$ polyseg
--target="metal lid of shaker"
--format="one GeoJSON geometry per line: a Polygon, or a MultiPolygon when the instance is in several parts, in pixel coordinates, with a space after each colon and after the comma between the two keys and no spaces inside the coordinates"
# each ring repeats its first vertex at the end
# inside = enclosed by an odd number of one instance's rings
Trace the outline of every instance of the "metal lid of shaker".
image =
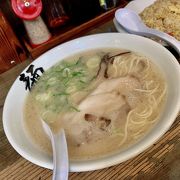
{"type": "Polygon", "coordinates": [[[11,0],[11,2],[12,8],[16,15],[21,18],[25,20],[32,20],[38,17],[40,14],[42,10],[42,1],[40,0],[11,0]]]}

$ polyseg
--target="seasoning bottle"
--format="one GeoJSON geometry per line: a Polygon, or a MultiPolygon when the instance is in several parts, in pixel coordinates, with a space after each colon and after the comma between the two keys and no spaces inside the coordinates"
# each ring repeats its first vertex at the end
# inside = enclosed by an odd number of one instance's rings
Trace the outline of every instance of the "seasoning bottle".
{"type": "Polygon", "coordinates": [[[41,0],[11,0],[11,3],[13,10],[18,17],[22,19],[27,33],[32,47],[35,47],[39,45],[48,41],[51,37],[51,35],[48,29],[40,15],[40,14],[42,10],[42,4],[41,0]]]}
{"type": "Polygon", "coordinates": [[[100,6],[106,11],[110,10],[111,9],[116,7],[118,3],[118,0],[99,0],[100,6]]]}
{"type": "Polygon", "coordinates": [[[43,3],[43,9],[44,15],[46,19],[49,26],[49,27],[54,28],[61,26],[65,24],[69,21],[70,18],[67,13],[65,7],[65,6],[69,5],[67,3],[67,1],[59,0],[44,0],[42,1],[43,3]]]}

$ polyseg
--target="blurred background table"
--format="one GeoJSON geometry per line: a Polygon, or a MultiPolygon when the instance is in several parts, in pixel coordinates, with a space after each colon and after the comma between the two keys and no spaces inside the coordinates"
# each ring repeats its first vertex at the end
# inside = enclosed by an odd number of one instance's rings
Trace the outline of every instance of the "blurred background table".
{"type": "MultiPolygon", "coordinates": [[[[170,129],[158,142],[154,144],[145,151],[137,156],[129,160],[118,165],[100,170],[86,172],[76,173],[69,173],[69,180],[92,180],[90,179],[98,180],[130,180],[134,179],[141,180],[180,180],[180,113],[176,119],[174,123],[170,129]]],[[[32,61],[29,59],[18,65],[6,72],[0,75],[0,180],[50,180],[52,176],[52,171],[35,165],[21,157],[12,147],[9,143],[5,135],[3,130],[2,119],[2,114],[5,98],[10,88],[14,81],[25,67],[32,61]]],[[[94,27],[94,29],[89,31],[85,34],[81,34],[81,36],[92,34],[107,32],[117,32],[114,26],[112,20],[98,26],[94,27]]]]}

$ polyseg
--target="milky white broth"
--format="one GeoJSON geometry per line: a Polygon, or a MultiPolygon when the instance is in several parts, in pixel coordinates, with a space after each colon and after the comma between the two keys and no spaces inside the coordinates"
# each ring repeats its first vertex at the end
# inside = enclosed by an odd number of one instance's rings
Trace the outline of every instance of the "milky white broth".
{"type": "Polygon", "coordinates": [[[32,143],[43,151],[51,154],[51,146],[50,141],[44,131],[40,119],[41,116],[51,127],[55,134],[62,126],[65,130],[68,146],[69,156],[71,160],[77,160],[94,159],[106,156],[128,147],[132,145],[145,136],[157,121],[166,98],[166,83],[161,72],[148,58],[133,52],[127,50],[115,49],[97,49],[74,55],[60,62],[45,72],[31,91],[27,97],[24,110],[24,123],[25,131],[32,141],[32,143]]]}

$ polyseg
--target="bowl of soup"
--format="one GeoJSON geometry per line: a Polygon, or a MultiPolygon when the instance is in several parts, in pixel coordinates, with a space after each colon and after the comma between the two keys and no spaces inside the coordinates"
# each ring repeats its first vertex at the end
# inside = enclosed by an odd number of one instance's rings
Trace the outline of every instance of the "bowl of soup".
{"type": "Polygon", "coordinates": [[[82,37],[65,43],[54,48],[44,54],[38,58],[24,70],[16,80],[8,93],[4,106],[3,113],[3,125],[5,133],[9,141],[16,151],[22,156],[33,163],[43,167],[53,169],[51,144],[42,126],[41,118],[48,123],[55,134],[62,127],[65,131],[68,147],[68,151],[70,162],[70,171],[76,172],[94,170],[111,166],[120,163],[137,155],[149,147],[154,143],[169,129],[176,117],[180,109],[180,67],[174,56],[162,46],[155,42],[146,38],[134,35],[114,33],[107,33],[82,37]]]}

